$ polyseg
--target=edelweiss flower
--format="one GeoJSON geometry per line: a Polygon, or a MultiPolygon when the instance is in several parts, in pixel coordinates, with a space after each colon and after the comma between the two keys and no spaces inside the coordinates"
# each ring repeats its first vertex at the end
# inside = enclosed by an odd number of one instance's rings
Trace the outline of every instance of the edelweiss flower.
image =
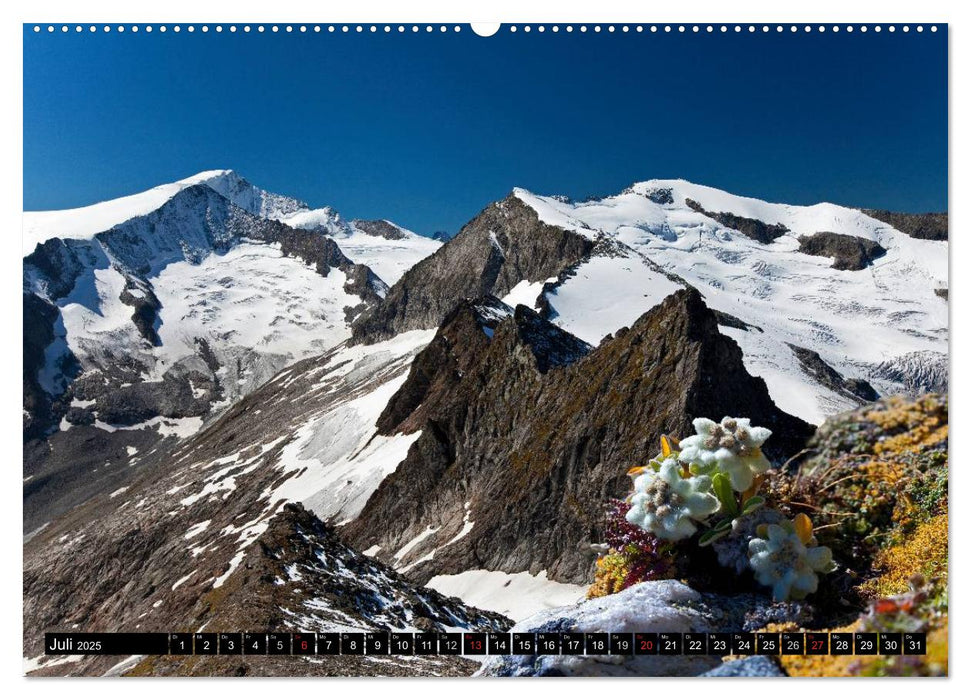
{"type": "Polygon", "coordinates": [[[669,457],[662,462],[659,470],[643,472],[634,482],[634,492],[631,497],[631,507],[626,516],[628,521],[665,540],[680,540],[691,536],[698,530],[693,521],[702,519],[716,512],[720,506],[718,499],[710,493],[711,482],[708,476],[682,478],[679,462],[673,457],[669,457]]]}
{"type": "Polygon", "coordinates": [[[834,569],[831,550],[826,547],[806,546],[816,541],[809,538],[801,537],[791,522],[786,521],[780,524],[773,524],[766,527],[766,539],[754,538],[749,543],[750,564],[755,572],[755,578],[760,584],[771,587],[774,599],[780,601],[791,599],[799,600],[816,591],[818,584],[817,572],[827,573],[834,569]]]}
{"type": "Polygon", "coordinates": [[[705,418],[697,418],[693,423],[697,434],[681,440],[679,460],[694,466],[702,472],[718,471],[728,474],[733,490],[743,492],[751,487],[755,475],[766,471],[771,466],[760,447],[771,434],[769,429],[762,427],[752,427],[750,419],[725,417],[720,424],[705,418]]]}

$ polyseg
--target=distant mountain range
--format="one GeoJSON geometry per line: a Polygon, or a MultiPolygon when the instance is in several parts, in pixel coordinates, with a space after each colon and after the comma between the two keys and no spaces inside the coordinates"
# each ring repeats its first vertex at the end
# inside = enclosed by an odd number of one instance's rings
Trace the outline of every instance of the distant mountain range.
{"type": "MultiPolygon", "coordinates": [[[[659,433],[683,435],[697,416],[745,415],[775,432],[765,450],[778,463],[797,452],[825,417],[889,394],[948,390],[948,265],[947,214],[908,215],[820,204],[807,207],[768,203],[679,180],[642,181],[615,196],[581,202],[516,189],[475,216],[455,235],[420,236],[386,220],[345,220],[338,212],[261,190],[232,171],[212,171],[132,196],[69,211],[24,213],[24,630],[192,628],[243,623],[241,593],[261,626],[284,628],[498,629],[525,611],[579,598],[594,565],[590,547],[602,537],[604,501],[624,494],[627,468],[653,455],[659,433]],[[373,606],[354,586],[378,591],[373,606]]],[[[74,673],[104,673],[101,661],[72,661],[74,673]]],[[[25,657],[39,656],[39,642],[25,633],[25,657]]],[[[437,672],[469,673],[459,660],[437,672]]]]}

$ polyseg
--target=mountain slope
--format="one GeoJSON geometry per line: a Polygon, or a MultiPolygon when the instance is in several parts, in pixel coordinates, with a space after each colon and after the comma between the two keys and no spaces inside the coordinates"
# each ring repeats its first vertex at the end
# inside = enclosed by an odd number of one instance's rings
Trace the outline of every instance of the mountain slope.
{"type": "Polygon", "coordinates": [[[260,190],[231,170],[214,170],[200,173],[176,182],[159,186],[147,191],[75,209],[43,212],[23,212],[23,255],[31,254],[37,245],[52,238],[69,239],[89,239],[133,218],[146,215],[158,209],[184,189],[199,185],[206,185],[246,211],[264,218],[279,218],[307,208],[306,204],[295,199],[260,190]]]}
{"type": "MultiPolygon", "coordinates": [[[[92,630],[214,629],[249,628],[259,615],[259,626],[292,631],[346,627],[490,627],[497,619],[409,584],[386,568],[339,543],[322,519],[340,521],[355,516],[383,477],[396,467],[418,435],[376,436],[375,421],[390,397],[404,381],[411,359],[430,339],[429,334],[413,333],[363,350],[343,346],[285,369],[265,385],[242,399],[212,424],[179,444],[162,444],[144,455],[143,469],[55,519],[24,545],[24,610],[25,651],[30,659],[40,654],[35,630],[70,629],[75,623],[92,630]],[[381,595],[381,605],[357,605],[355,589],[381,595]],[[315,515],[284,507],[293,501],[312,505],[315,515]]],[[[103,669],[90,659],[79,669],[88,674],[103,669]]]]}
{"type": "MultiPolygon", "coordinates": [[[[104,601],[78,588],[76,602],[94,607],[98,602],[140,610],[137,623],[122,624],[110,614],[93,611],[83,624],[86,631],[130,631],[133,627],[143,631],[198,630],[216,631],[259,630],[306,632],[330,632],[494,630],[507,628],[511,622],[496,614],[484,612],[408,582],[383,565],[343,544],[331,529],[300,506],[288,505],[275,516],[264,531],[247,547],[237,567],[218,580],[218,586],[197,598],[191,591],[193,574],[152,592],[159,573],[152,561],[140,575],[125,599],[104,601]]],[[[391,670],[369,660],[343,657],[323,658],[324,669],[311,670],[307,659],[255,657],[208,660],[195,657],[164,656],[132,661],[130,669],[134,675],[272,675],[296,671],[314,675],[469,675],[476,666],[446,659],[423,659],[416,667],[411,660],[386,658],[391,670]]],[[[170,544],[157,529],[150,533],[128,531],[122,536],[128,550],[111,566],[122,571],[129,561],[148,556],[154,545],[170,556],[170,544]]],[[[58,674],[101,675],[117,662],[111,657],[62,657],[39,658],[39,666],[58,662],[58,674]]],[[[45,589],[52,592],[51,611],[60,612],[62,590],[44,584],[33,567],[26,573],[25,584],[30,592],[28,615],[40,614],[42,604],[33,597],[45,589]]],[[[40,655],[42,636],[31,633],[25,637],[25,653],[40,655]]],[[[68,631],[72,627],[63,621],[51,620],[49,611],[43,630],[68,631]]],[[[130,618],[128,611],[117,610],[116,616],[130,618]]]]}
{"type": "Polygon", "coordinates": [[[290,227],[271,217],[306,208],[301,202],[261,191],[228,170],[198,176],[134,196],[68,212],[27,213],[24,230],[43,240],[24,258],[23,286],[24,340],[25,533],[31,531],[64,510],[126,478],[156,442],[183,439],[294,361],[323,352],[350,336],[350,320],[385,295],[387,287],[371,269],[348,258],[333,237],[290,227]],[[113,223],[109,229],[93,232],[96,227],[113,223]]]}
{"type": "MultiPolygon", "coordinates": [[[[870,382],[880,394],[935,388],[921,385],[919,376],[938,375],[946,365],[948,313],[946,301],[938,290],[947,289],[947,243],[924,231],[938,219],[913,221],[906,216],[874,218],[860,211],[826,203],[805,207],[769,203],[678,180],[654,180],[638,183],[619,195],[577,203],[515,189],[515,196],[536,211],[541,221],[595,240],[610,239],[642,256],[664,271],[699,289],[711,307],[743,323],[722,329],[742,346],[748,371],[765,379],[774,400],[787,411],[815,423],[858,402],[815,382],[803,369],[793,346],[819,353],[823,361],[844,377],[870,382]],[[919,367],[915,375],[892,379],[881,368],[906,356],[919,367]],[[895,221],[909,232],[892,228],[895,221]]],[[[591,343],[657,304],[656,283],[633,282],[622,289],[623,304],[615,303],[622,280],[634,276],[625,260],[601,260],[578,267],[573,274],[545,288],[540,304],[554,322],[591,343]]]]}
{"type": "Polygon", "coordinates": [[[687,435],[695,416],[745,415],[776,433],[766,449],[777,458],[793,455],[812,432],[811,426],[775,408],[762,381],[747,374],[738,344],[718,332],[716,318],[695,290],[683,290],[670,296],[626,330],[593,349],[521,305],[491,331],[474,305],[462,304],[413,363],[409,376],[378,422],[385,432],[421,430],[403,463],[384,480],[358,516],[341,531],[353,543],[419,581],[473,569],[537,574],[544,569],[555,580],[582,583],[589,581],[593,558],[586,546],[600,540],[606,499],[622,496],[630,485],[625,471],[655,454],[658,434],[687,435]]]}
{"type": "Polygon", "coordinates": [[[554,226],[543,225],[532,210],[512,196],[487,207],[452,239],[433,254],[409,269],[391,289],[384,300],[355,321],[353,331],[354,342],[367,343],[385,339],[403,331],[436,328],[459,300],[487,295],[502,297],[512,292],[520,283],[543,282],[582,259],[594,245],[583,237],[554,226]]]}
{"type": "Polygon", "coordinates": [[[345,253],[355,261],[368,266],[385,282],[390,285],[395,283],[418,262],[432,254],[441,246],[441,242],[417,234],[386,220],[367,220],[355,219],[348,223],[329,207],[321,210],[304,211],[280,219],[285,223],[298,229],[315,231],[334,238],[345,253]]]}

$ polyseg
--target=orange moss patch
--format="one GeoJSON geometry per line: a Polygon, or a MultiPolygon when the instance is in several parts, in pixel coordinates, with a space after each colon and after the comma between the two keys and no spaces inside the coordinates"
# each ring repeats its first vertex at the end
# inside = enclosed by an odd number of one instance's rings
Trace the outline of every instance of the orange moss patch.
{"type": "Polygon", "coordinates": [[[612,552],[598,558],[596,562],[596,568],[594,581],[587,593],[587,599],[601,597],[619,592],[623,589],[623,584],[629,574],[629,567],[625,557],[621,553],[612,552]]]}
{"type": "Polygon", "coordinates": [[[874,566],[883,572],[879,577],[862,585],[861,590],[865,595],[885,597],[902,593],[908,590],[909,581],[916,575],[920,575],[929,581],[933,581],[936,590],[946,590],[948,571],[948,514],[942,514],[918,526],[916,530],[901,543],[879,552],[874,561],[874,566]]]}
{"type": "MultiPolygon", "coordinates": [[[[789,676],[800,677],[845,677],[857,675],[853,672],[854,666],[860,657],[835,655],[783,655],[776,658],[780,665],[789,676]]],[[[846,626],[833,628],[826,630],[807,630],[810,631],[833,632],[855,632],[859,626],[858,621],[846,626]]],[[[795,631],[795,625],[790,625],[791,629],[769,631],[795,631]]]]}
{"type": "Polygon", "coordinates": [[[878,455],[888,453],[897,455],[908,452],[916,452],[947,440],[948,432],[946,404],[934,395],[927,395],[911,401],[898,396],[888,398],[880,408],[870,411],[865,417],[880,427],[889,436],[873,445],[874,452],[878,455]]]}

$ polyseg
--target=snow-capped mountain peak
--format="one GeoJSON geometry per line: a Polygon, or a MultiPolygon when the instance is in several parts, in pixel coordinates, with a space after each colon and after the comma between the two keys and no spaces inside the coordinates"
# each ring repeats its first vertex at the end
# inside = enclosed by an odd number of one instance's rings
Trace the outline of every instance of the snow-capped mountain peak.
{"type": "Polygon", "coordinates": [[[617,195],[577,202],[559,196],[541,196],[522,188],[515,188],[512,193],[536,210],[547,223],[555,223],[594,236],[599,230],[617,234],[621,228],[635,226],[642,228],[667,224],[684,227],[717,222],[710,214],[729,214],[739,218],[758,221],[768,226],[785,227],[779,231],[796,237],[824,231],[832,231],[876,241],[906,235],[856,209],[825,202],[804,206],[773,203],[750,197],[736,195],[713,187],[697,184],[681,179],[653,179],[635,183],[617,195]]]}
{"type": "Polygon", "coordinates": [[[184,189],[198,185],[206,185],[249,213],[266,218],[281,218],[309,208],[299,200],[265,191],[253,185],[232,170],[209,170],[171,183],[160,185],[142,192],[77,208],[64,210],[23,212],[23,256],[29,255],[37,245],[53,238],[70,239],[88,239],[134,218],[146,215],[158,209],[184,189]]]}
{"type": "MultiPolygon", "coordinates": [[[[840,386],[807,390],[800,352],[809,348],[850,387],[855,377],[871,381],[879,392],[900,390],[878,369],[904,355],[919,357],[936,367],[947,353],[948,242],[915,237],[857,209],[826,203],[803,206],[771,203],[680,180],[660,179],[638,182],[617,195],[582,202],[515,189],[513,195],[535,211],[541,221],[626,250],[626,254],[595,255],[543,293],[555,322],[590,343],[628,324],[670,292],[672,276],[700,290],[710,306],[735,322],[725,330],[742,346],[748,371],[764,378],[777,405],[814,423],[861,400],[840,386]],[[654,266],[654,270],[633,259],[638,257],[654,266]]],[[[925,367],[923,375],[940,374],[934,367],[925,367]]]]}
{"type": "MultiPolygon", "coordinates": [[[[81,470],[89,481],[114,478],[105,465],[86,464],[85,440],[95,436],[101,443],[147,449],[158,440],[189,436],[288,365],[331,348],[350,337],[350,322],[387,292],[384,275],[391,281],[442,244],[381,221],[395,235],[387,238],[354,228],[329,207],[313,210],[299,200],[262,190],[231,170],[211,170],[137,194],[72,210],[24,213],[23,297],[25,333],[24,398],[24,439],[48,441],[57,447],[40,453],[32,473],[48,476],[81,470]],[[335,223],[334,230],[301,230],[283,222],[301,214],[335,223]]],[[[53,498],[38,485],[37,502],[50,502],[53,498]]],[[[114,466],[123,472],[136,464],[122,459],[114,466]]],[[[69,494],[54,510],[75,502],[69,494]]],[[[91,483],[75,491],[84,498],[91,483]]]]}

